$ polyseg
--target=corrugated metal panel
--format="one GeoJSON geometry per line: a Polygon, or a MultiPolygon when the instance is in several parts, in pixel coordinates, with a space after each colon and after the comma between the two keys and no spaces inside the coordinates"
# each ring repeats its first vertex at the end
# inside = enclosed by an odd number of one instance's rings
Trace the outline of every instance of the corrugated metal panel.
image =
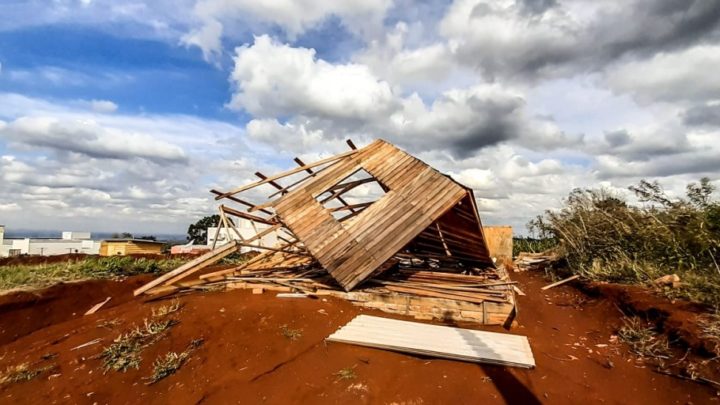
{"type": "Polygon", "coordinates": [[[364,315],[360,315],[328,337],[328,341],[339,342],[429,356],[474,362],[529,368],[535,368],[535,361],[527,338],[523,336],[425,324],[364,315]]]}

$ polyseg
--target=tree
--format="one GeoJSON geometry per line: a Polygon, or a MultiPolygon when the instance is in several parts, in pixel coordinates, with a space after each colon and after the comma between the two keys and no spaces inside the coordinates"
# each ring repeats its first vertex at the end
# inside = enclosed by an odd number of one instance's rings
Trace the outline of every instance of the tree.
{"type": "Polygon", "coordinates": [[[132,233],[124,232],[122,233],[113,233],[111,236],[111,238],[116,239],[132,239],[133,237],[132,233]]]}
{"type": "Polygon", "coordinates": [[[147,235],[143,236],[140,236],[135,239],[144,240],[155,241],[158,239],[153,235],[147,235]]]}
{"type": "Polygon", "coordinates": [[[201,219],[194,224],[191,224],[188,229],[187,241],[193,241],[197,244],[205,244],[207,240],[207,228],[212,227],[218,226],[220,219],[220,215],[214,214],[216,215],[207,216],[201,219]]]}

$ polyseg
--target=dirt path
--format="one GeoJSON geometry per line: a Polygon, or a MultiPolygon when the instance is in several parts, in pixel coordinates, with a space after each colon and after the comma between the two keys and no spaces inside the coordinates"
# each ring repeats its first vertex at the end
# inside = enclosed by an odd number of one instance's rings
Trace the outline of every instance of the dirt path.
{"type": "MultiPolygon", "coordinates": [[[[64,286],[63,293],[83,298],[71,300],[58,298],[37,301],[31,312],[23,312],[23,316],[11,316],[13,307],[0,307],[0,330],[23,330],[19,337],[0,346],[0,369],[26,362],[34,366],[57,365],[29,381],[0,386],[0,403],[78,403],[82,404],[127,403],[343,403],[559,403],[719,403],[717,393],[710,388],[660,375],[643,366],[622,344],[610,342],[613,333],[620,321],[620,313],[610,301],[589,298],[567,285],[541,293],[545,281],[535,274],[522,273],[513,275],[528,296],[520,298],[519,326],[510,332],[528,336],[537,362],[535,370],[510,369],[413,356],[379,350],[324,342],[324,338],[360,312],[384,316],[389,315],[357,308],[342,300],[278,299],[271,292],[256,296],[244,291],[187,295],[180,298],[183,308],[172,316],[180,321],[162,340],[144,350],[140,370],[103,373],[97,353],[119,334],[151,317],[151,311],[164,302],[144,303],[129,298],[137,280],[128,280],[122,293],[117,286],[88,288],[82,284],[64,286]],[[143,379],[151,373],[153,360],[169,351],[182,351],[191,340],[203,338],[205,343],[191,355],[190,360],[175,374],[149,387],[143,379]],[[115,304],[87,318],[80,315],[92,305],[104,299],[110,287],[115,304]],[[295,341],[282,334],[283,326],[301,333],[295,341]],[[75,350],[70,349],[99,337],[102,342],[75,350]],[[118,320],[111,329],[97,326],[107,320],[118,320]],[[355,378],[343,379],[337,373],[345,368],[355,378]]],[[[13,332],[4,332],[5,340],[13,339],[13,332]]]]}

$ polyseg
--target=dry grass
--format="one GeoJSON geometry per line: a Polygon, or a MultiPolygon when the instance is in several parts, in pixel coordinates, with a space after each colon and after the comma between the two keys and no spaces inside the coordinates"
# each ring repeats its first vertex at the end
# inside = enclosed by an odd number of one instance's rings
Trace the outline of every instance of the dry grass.
{"type": "Polygon", "coordinates": [[[118,336],[111,345],[104,348],[100,356],[103,360],[103,365],[105,372],[112,370],[124,372],[131,368],[138,369],[141,361],[140,354],[144,348],[154,343],[164,332],[177,323],[175,320],[149,321],[145,319],[143,326],[139,326],[133,329],[129,332],[118,336]]]}
{"type": "Polygon", "coordinates": [[[663,290],[666,294],[720,308],[720,202],[712,199],[714,189],[707,178],[697,183],[688,184],[685,198],[672,198],[667,196],[659,184],[645,181],[631,188],[643,205],[632,205],[620,196],[607,190],[573,190],[560,210],[547,212],[527,225],[538,239],[559,240],[558,255],[567,262],[567,271],[591,280],[650,285],[652,281],[663,275],[678,274],[683,285],[679,288],[663,290]]]}
{"type": "Polygon", "coordinates": [[[663,360],[670,358],[671,354],[668,342],[664,335],[659,334],[655,329],[645,324],[638,318],[623,318],[624,324],[618,331],[618,335],[621,340],[630,346],[630,350],[637,355],[641,357],[663,360]]]}
{"type": "Polygon", "coordinates": [[[302,329],[292,329],[287,326],[289,325],[282,325],[280,328],[281,334],[285,337],[291,340],[298,340],[301,336],[302,338],[302,329]]]}
{"type": "Polygon", "coordinates": [[[171,303],[152,309],[152,317],[157,318],[164,317],[168,315],[178,311],[182,306],[179,301],[180,300],[175,299],[171,303]]]}
{"type": "Polygon", "coordinates": [[[699,321],[699,325],[701,329],[702,333],[701,337],[709,340],[714,343],[716,352],[720,355],[720,312],[713,314],[707,314],[700,317],[699,321]]]}
{"type": "Polygon", "coordinates": [[[0,384],[21,382],[25,381],[29,381],[36,377],[42,373],[56,367],[55,365],[46,366],[38,368],[31,368],[28,363],[23,363],[18,365],[9,367],[2,373],[0,375],[0,384]]]}
{"type": "Polygon", "coordinates": [[[351,380],[357,378],[357,374],[355,372],[355,366],[351,366],[353,367],[348,367],[344,368],[333,374],[333,375],[337,377],[337,380],[351,380]]]}
{"type": "Polygon", "coordinates": [[[194,339],[184,352],[179,353],[173,352],[168,352],[165,356],[157,358],[153,365],[153,372],[151,376],[147,378],[148,382],[147,385],[151,385],[177,372],[186,361],[192,353],[192,352],[203,344],[203,339],[194,339]]]}
{"type": "Polygon", "coordinates": [[[115,319],[105,320],[98,320],[96,323],[98,328],[103,328],[112,330],[113,329],[120,325],[123,322],[118,318],[113,318],[115,319]]]}

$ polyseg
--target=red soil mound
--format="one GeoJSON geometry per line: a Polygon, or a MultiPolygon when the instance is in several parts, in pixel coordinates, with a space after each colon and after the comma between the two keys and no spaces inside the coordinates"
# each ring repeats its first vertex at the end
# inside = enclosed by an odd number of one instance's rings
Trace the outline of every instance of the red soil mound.
{"type": "Polygon", "coordinates": [[[96,355],[118,335],[151,317],[152,310],[167,302],[144,302],[128,298],[140,281],[135,278],[124,284],[105,282],[75,284],[66,294],[82,296],[38,301],[23,316],[9,320],[7,310],[0,318],[0,329],[19,328],[36,330],[1,346],[0,369],[27,362],[34,367],[57,365],[29,381],[0,385],[0,403],[188,403],[519,403],[706,403],[715,398],[715,392],[707,387],[656,374],[629,355],[624,346],[610,341],[621,315],[610,301],[588,297],[567,285],[542,292],[539,288],[547,283],[535,274],[515,275],[527,296],[519,298],[519,325],[510,332],[529,336],[538,367],[532,371],[421,357],[337,343],[324,343],[324,338],[361,312],[388,317],[383,313],[361,309],[336,299],[281,299],[270,293],[255,296],[246,291],[196,293],[178,297],[184,307],[169,316],[180,321],[163,339],[145,349],[139,370],[103,373],[101,361],[96,355]],[[205,342],[178,372],[151,386],[143,379],[151,374],[153,361],[169,351],[181,352],[191,340],[202,338],[205,342]],[[110,303],[92,316],[82,316],[83,311],[112,294],[110,303]],[[38,330],[39,318],[52,316],[57,320],[38,330]],[[301,331],[295,341],[283,334],[283,328],[301,331]],[[118,320],[113,330],[98,326],[101,321],[118,320]],[[343,380],[337,372],[348,368],[355,377],[343,380]],[[99,337],[102,342],[75,350],[71,349],[99,337]],[[67,299],[58,309],[57,301],[67,299]]]}

